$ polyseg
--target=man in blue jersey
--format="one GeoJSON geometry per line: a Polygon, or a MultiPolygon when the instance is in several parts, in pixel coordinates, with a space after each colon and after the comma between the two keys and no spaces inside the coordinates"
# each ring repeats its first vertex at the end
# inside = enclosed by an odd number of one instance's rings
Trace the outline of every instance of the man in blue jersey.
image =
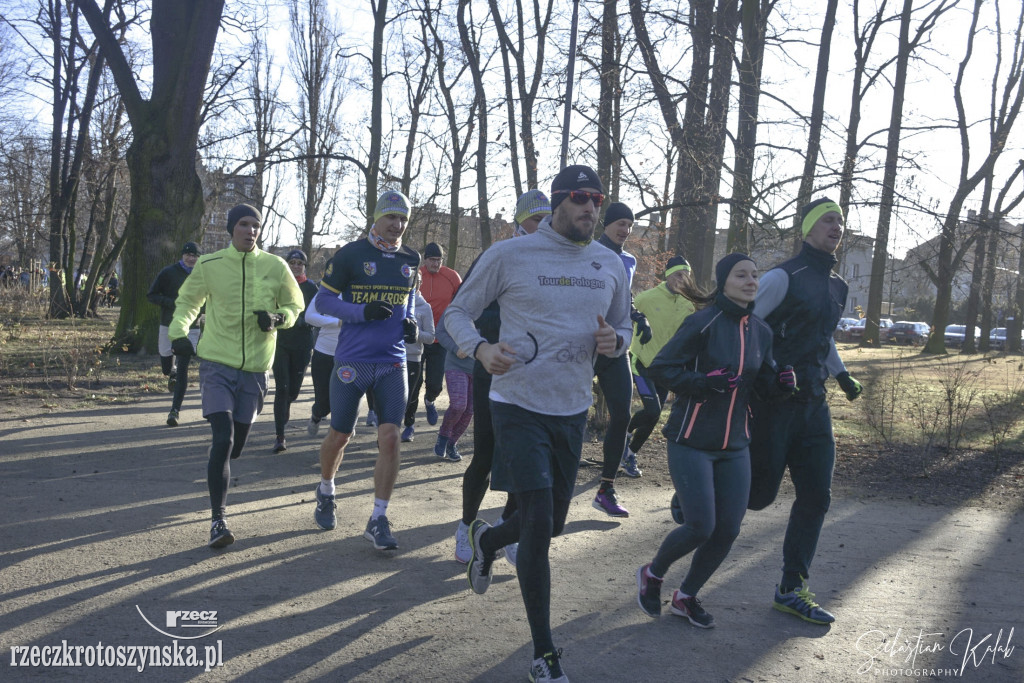
{"type": "Polygon", "coordinates": [[[366,238],[348,244],[338,250],[327,265],[315,303],[317,310],[343,321],[335,354],[335,366],[330,382],[331,425],[320,449],[321,482],[316,491],[315,522],[321,529],[330,530],[337,526],[334,477],[343,459],[345,447],[352,434],[360,401],[364,394],[372,392],[378,419],[378,455],[374,475],[374,508],[363,535],[379,550],[395,550],[399,546],[392,534],[386,512],[399,470],[399,431],[407,404],[406,341],[415,342],[418,330],[414,317],[414,304],[420,255],[401,243],[411,211],[410,201],[399,191],[385,191],[377,200],[373,224],[366,238]]]}

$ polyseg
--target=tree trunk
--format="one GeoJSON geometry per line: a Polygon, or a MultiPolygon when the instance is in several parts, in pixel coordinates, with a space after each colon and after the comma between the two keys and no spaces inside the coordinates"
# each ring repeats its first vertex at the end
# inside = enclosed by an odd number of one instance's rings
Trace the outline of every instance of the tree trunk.
{"type": "MultiPolygon", "coordinates": [[[[477,139],[476,168],[479,226],[481,241],[481,250],[491,246],[492,240],[489,215],[487,166],[488,150],[488,113],[486,92],[480,67],[481,59],[479,40],[476,36],[475,28],[467,20],[466,13],[470,0],[459,0],[457,16],[460,38],[464,52],[469,58],[469,65],[474,85],[478,126],[477,139]]],[[[448,266],[454,268],[457,257],[457,251],[453,249],[448,252],[448,266]]]]}

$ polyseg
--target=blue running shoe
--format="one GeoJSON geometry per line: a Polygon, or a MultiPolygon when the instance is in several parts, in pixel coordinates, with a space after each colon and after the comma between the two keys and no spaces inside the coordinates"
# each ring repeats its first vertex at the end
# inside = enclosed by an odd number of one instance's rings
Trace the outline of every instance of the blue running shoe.
{"type": "Polygon", "coordinates": [[[314,514],[315,521],[318,527],[324,530],[333,530],[336,526],[337,521],[335,511],[336,507],[335,496],[331,495],[326,495],[322,493],[318,484],[315,491],[316,502],[316,506],[314,514]]]}
{"type": "Polygon", "coordinates": [[[415,430],[414,425],[408,425],[403,431],[401,435],[401,441],[406,443],[414,441],[414,436],[415,430]]]}
{"type": "Polygon", "coordinates": [[[463,457],[457,449],[457,442],[449,441],[445,449],[445,459],[446,459],[452,462],[457,462],[461,461],[463,457]]]}
{"type": "Polygon", "coordinates": [[[637,464],[636,454],[631,451],[627,446],[620,462],[620,469],[628,476],[632,478],[638,478],[642,476],[642,470],[640,470],[637,464]]]}
{"type": "Polygon", "coordinates": [[[792,614],[808,622],[821,625],[828,625],[835,621],[834,615],[818,605],[814,600],[814,594],[809,591],[806,580],[802,578],[802,587],[786,593],[780,593],[778,585],[772,607],[780,612],[792,614]]]}
{"type": "Polygon", "coordinates": [[[366,425],[369,427],[378,427],[378,420],[375,411],[371,410],[367,412],[366,421],[366,425]]]}
{"type": "Polygon", "coordinates": [[[232,533],[227,527],[223,519],[218,519],[213,522],[211,529],[209,547],[214,548],[222,548],[233,543],[235,539],[232,533]]]}
{"type": "Polygon", "coordinates": [[[438,413],[433,401],[425,401],[426,418],[429,425],[433,426],[437,424],[438,418],[438,413]]]}
{"type": "Polygon", "coordinates": [[[398,549],[398,544],[396,539],[391,535],[390,524],[386,516],[382,515],[375,520],[369,520],[363,537],[371,541],[377,550],[394,550],[398,549]]]}
{"type": "Polygon", "coordinates": [[[439,435],[434,447],[433,448],[433,452],[435,456],[443,460],[447,460],[448,459],[447,455],[448,437],[441,436],[439,435]]]}

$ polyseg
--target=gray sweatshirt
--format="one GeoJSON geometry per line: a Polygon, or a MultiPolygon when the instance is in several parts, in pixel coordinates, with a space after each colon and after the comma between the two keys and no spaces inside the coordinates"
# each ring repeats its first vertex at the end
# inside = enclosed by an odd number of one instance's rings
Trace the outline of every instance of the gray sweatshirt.
{"type": "Polygon", "coordinates": [[[596,242],[579,245],[554,232],[547,218],[535,233],[491,245],[479,258],[444,314],[445,329],[463,351],[473,357],[479,343],[485,341],[473,323],[494,299],[500,304],[501,340],[516,350],[516,361],[506,374],[493,377],[490,399],[548,415],[574,415],[587,410],[593,402],[592,385],[596,355],[597,315],[602,315],[624,341],[614,355],[623,355],[631,342],[630,297],[628,277],[619,255],[596,242]]]}

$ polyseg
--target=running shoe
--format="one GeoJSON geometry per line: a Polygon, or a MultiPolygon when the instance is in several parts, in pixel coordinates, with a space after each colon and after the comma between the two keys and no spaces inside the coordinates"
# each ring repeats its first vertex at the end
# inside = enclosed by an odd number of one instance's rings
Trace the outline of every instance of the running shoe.
{"type": "Polygon", "coordinates": [[[686,618],[695,626],[702,628],[711,628],[715,625],[713,616],[706,612],[701,605],[700,601],[695,597],[682,598],[679,590],[674,590],[671,608],[672,613],[686,618]]]}
{"type": "Polygon", "coordinates": [[[471,527],[460,520],[455,537],[455,557],[457,561],[463,564],[468,564],[473,555],[472,547],[469,538],[469,528],[471,527]]]}
{"type": "Polygon", "coordinates": [[[628,446],[626,446],[620,464],[620,469],[628,476],[632,478],[638,478],[642,476],[642,471],[638,468],[636,454],[631,451],[628,446]]]}
{"type": "Polygon", "coordinates": [[[438,418],[438,413],[433,401],[425,401],[426,418],[429,425],[433,426],[437,424],[438,418]]]}
{"type": "Polygon", "coordinates": [[[363,537],[371,541],[377,550],[394,550],[398,549],[398,545],[397,541],[391,534],[389,521],[386,516],[382,515],[375,520],[369,520],[363,537]]]}
{"type": "Polygon", "coordinates": [[[445,459],[446,459],[452,462],[458,462],[464,458],[457,449],[457,442],[453,442],[449,441],[445,449],[445,459]]]}
{"type": "Polygon", "coordinates": [[[439,435],[433,449],[435,456],[443,460],[447,460],[448,458],[447,448],[448,442],[448,437],[441,436],[439,435]]]}
{"type": "Polygon", "coordinates": [[[808,622],[823,625],[832,624],[835,620],[834,615],[818,605],[814,600],[814,594],[809,591],[806,580],[802,578],[802,588],[781,594],[777,585],[773,604],[773,608],[781,612],[792,614],[808,622]]]}
{"type": "Polygon", "coordinates": [[[684,515],[678,493],[674,493],[671,500],[670,507],[671,515],[673,519],[677,524],[681,525],[685,523],[684,515]]]}
{"type": "Polygon", "coordinates": [[[415,430],[414,425],[408,425],[403,431],[401,435],[401,441],[406,443],[414,441],[414,436],[415,430]]]}
{"type": "Polygon", "coordinates": [[[168,414],[166,421],[166,425],[174,427],[179,425],[179,411],[172,409],[168,414]]]}
{"type": "Polygon", "coordinates": [[[596,509],[601,510],[608,514],[609,516],[623,518],[629,517],[629,513],[627,509],[623,507],[618,503],[616,494],[614,487],[610,486],[604,490],[599,490],[591,505],[596,509]]]}
{"type": "Polygon", "coordinates": [[[314,437],[318,434],[320,426],[320,419],[311,416],[310,420],[307,424],[307,433],[310,437],[314,437]]]}
{"type": "Polygon", "coordinates": [[[227,527],[223,519],[216,519],[211,526],[209,547],[214,548],[223,548],[233,543],[235,539],[232,533],[227,527]]]}
{"type": "Polygon", "coordinates": [[[534,659],[529,675],[529,680],[533,683],[568,683],[568,678],[564,673],[560,664],[560,658],[562,653],[562,649],[558,649],[554,652],[545,653],[541,658],[534,659]]]}
{"type": "Polygon", "coordinates": [[[472,522],[469,528],[469,535],[472,552],[472,556],[467,567],[467,576],[471,588],[475,593],[482,594],[486,592],[491,582],[494,554],[486,555],[480,544],[482,535],[491,527],[485,521],[478,519],[472,522]]]}
{"type": "Polygon", "coordinates": [[[660,593],[663,580],[652,576],[649,571],[651,564],[642,565],[637,571],[636,576],[638,591],[637,598],[640,608],[649,616],[655,618],[661,617],[661,600],[660,593]]]}
{"type": "Polygon", "coordinates": [[[369,427],[378,427],[378,420],[375,411],[371,410],[367,412],[366,421],[366,425],[369,427]]]}
{"type": "Polygon", "coordinates": [[[315,488],[316,505],[314,516],[315,521],[318,527],[324,530],[333,530],[337,525],[335,496],[323,494],[319,485],[315,488]]]}
{"type": "Polygon", "coordinates": [[[174,393],[176,386],[176,377],[173,372],[168,378],[167,388],[169,393],[174,393]]]}
{"type": "Polygon", "coordinates": [[[288,449],[284,437],[277,438],[277,439],[273,448],[273,453],[277,454],[288,449]]]}

